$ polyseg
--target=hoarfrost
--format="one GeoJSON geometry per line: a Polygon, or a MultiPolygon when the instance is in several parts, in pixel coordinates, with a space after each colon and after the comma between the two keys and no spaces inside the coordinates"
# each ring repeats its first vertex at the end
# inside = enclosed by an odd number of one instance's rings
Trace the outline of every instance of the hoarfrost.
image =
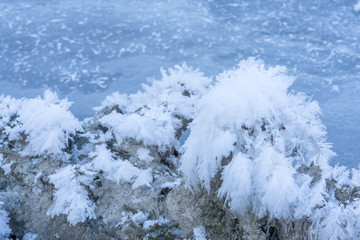
{"type": "Polygon", "coordinates": [[[89,219],[96,218],[94,211],[96,207],[94,203],[89,199],[88,194],[86,190],[83,185],[88,186],[92,180],[91,173],[85,171],[76,166],[69,165],[57,171],[56,174],[49,176],[51,184],[52,182],[56,189],[54,193],[54,202],[46,213],[52,217],[62,214],[66,214],[68,222],[72,225],[75,225],[80,222],[84,222],[87,218],[89,219]]]}
{"type": "Polygon", "coordinates": [[[347,171],[329,166],[328,161],[335,155],[326,141],[326,130],[320,120],[320,109],[317,103],[300,94],[287,92],[294,79],[285,75],[285,69],[278,67],[266,69],[262,61],[250,59],[242,62],[235,68],[219,75],[215,84],[202,98],[195,108],[196,115],[190,126],[190,134],[183,146],[180,169],[183,173],[188,186],[195,189],[202,186],[211,191],[211,181],[220,173],[222,182],[217,194],[225,197],[232,210],[244,214],[251,209],[259,218],[267,216],[273,219],[282,219],[286,221],[306,218],[313,222],[310,232],[321,239],[341,237],[354,238],[359,235],[358,227],[359,217],[358,210],[359,200],[355,199],[351,204],[347,205],[332,196],[327,181],[335,181],[339,188],[343,183],[351,184],[347,171]]]}
{"type": "Polygon", "coordinates": [[[141,169],[137,168],[131,164],[128,160],[121,160],[119,159],[115,160],[114,156],[111,151],[107,148],[105,144],[97,145],[95,150],[89,154],[89,157],[93,158],[91,162],[87,163],[85,167],[88,169],[97,171],[102,170],[106,178],[115,182],[119,182],[121,180],[131,182],[135,180],[137,176],[141,173],[141,169]]]}
{"type": "Polygon", "coordinates": [[[182,66],[177,66],[173,69],[169,69],[168,73],[162,69],[162,80],[153,80],[150,85],[142,84],[143,91],[126,97],[117,93],[106,99],[100,107],[95,110],[101,110],[107,103],[111,106],[117,105],[121,109],[121,113],[114,111],[100,119],[101,123],[113,131],[118,143],[123,143],[127,138],[132,138],[147,145],[156,145],[163,149],[169,147],[178,145],[177,136],[177,131],[182,128],[182,119],[191,119],[193,115],[194,105],[206,91],[211,82],[211,79],[204,77],[202,73],[184,65],[182,66]]]}
{"type": "Polygon", "coordinates": [[[27,144],[21,152],[24,155],[53,155],[57,157],[66,158],[64,151],[72,137],[77,131],[81,131],[82,127],[80,123],[69,110],[71,103],[66,100],[60,100],[56,94],[48,90],[44,94],[43,98],[38,97],[31,99],[15,99],[8,97],[0,97],[0,127],[5,133],[0,140],[0,143],[5,144],[9,141],[21,140],[25,134],[25,140],[27,144]]]}

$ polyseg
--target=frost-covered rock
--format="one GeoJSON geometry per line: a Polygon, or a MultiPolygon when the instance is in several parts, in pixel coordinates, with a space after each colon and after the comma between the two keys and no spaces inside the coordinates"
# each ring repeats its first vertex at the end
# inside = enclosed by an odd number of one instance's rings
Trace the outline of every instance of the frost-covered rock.
{"type": "Polygon", "coordinates": [[[5,203],[0,211],[0,226],[4,236],[12,231],[13,236],[18,238],[59,239],[263,239],[359,239],[360,170],[329,166],[328,162],[334,154],[326,140],[326,131],[319,118],[320,112],[319,106],[304,95],[287,91],[293,81],[280,67],[265,68],[263,62],[250,59],[219,75],[215,82],[184,65],[162,73],[162,79],[143,86],[143,91],[128,96],[115,93],[104,100],[94,117],[80,123],[69,111],[70,103],[47,91],[43,98],[27,99],[0,98],[0,202],[5,203]]]}

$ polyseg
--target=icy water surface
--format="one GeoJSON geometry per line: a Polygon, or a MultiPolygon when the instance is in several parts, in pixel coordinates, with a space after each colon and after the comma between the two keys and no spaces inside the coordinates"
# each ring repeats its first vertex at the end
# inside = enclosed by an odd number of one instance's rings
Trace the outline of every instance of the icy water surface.
{"type": "Polygon", "coordinates": [[[247,1],[163,0],[135,1],[123,0],[93,1],[11,0],[1,0],[0,8],[0,94],[9,94],[15,97],[31,97],[42,93],[46,87],[55,90],[63,97],[67,97],[74,102],[73,111],[80,119],[93,114],[92,107],[98,105],[104,97],[114,91],[132,93],[140,89],[140,84],[150,77],[158,77],[160,67],[168,68],[184,62],[201,70],[208,76],[214,75],[237,64],[240,60],[252,56],[263,59],[268,66],[283,65],[289,69],[289,73],[297,78],[293,90],[305,92],[320,103],[323,113],[323,120],[328,129],[328,136],[339,156],[334,161],[354,168],[359,164],[360,146],[360,48],[359,44],[360,32],[360,15],[353,9],[357,1],[316,0],[292,1],[258,0],[247,1]]]}

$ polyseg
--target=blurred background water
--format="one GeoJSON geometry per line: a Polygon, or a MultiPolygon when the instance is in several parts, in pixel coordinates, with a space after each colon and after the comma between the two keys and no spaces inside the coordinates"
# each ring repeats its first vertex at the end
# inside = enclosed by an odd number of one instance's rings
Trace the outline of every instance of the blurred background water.
{"type": "Polygon", "coordinates": [[[267,66],[284,65],[296,80],[292,90],[304,92],[319,102],[323,113],[323,120],[328,130],[328,139],[333,145],[338,157],[334,158],[332,164],[338,163],[356,168],[360,162],[360,44],[360,13],[354,8],[356,1],[333,0],[301,1],[258,0],[238,1],[208,0],[151,0],[147,1],[115,0],[75,0],[0,0],[0,94],[11,95],[15,97],[33,97],[41,94],[48,87],[74,102],[72,110],[80,119],[93,115],[92,107],[97,106],[106,96],[115,91],[123,93],[133,93],[141,88],[141,83],[146,82],[147,78],[159,77],[159,68],[168,68],[184,62],[193,67],[198,68],[208,76],[213,76],[226,69],[233,67],[241,60],[250,57],[256,57],[264,60],[267,66]]]}

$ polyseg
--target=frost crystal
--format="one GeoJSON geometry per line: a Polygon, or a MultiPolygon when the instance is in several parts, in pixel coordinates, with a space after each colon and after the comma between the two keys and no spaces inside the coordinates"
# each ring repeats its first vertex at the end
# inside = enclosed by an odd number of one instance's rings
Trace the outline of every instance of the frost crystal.
{"type": "Polygon", "coordinates": [[[101,123],[112,130],[119,144],[128,138],[132,138],[147,145],[156,145],[162,148],[174,146],[177,144],[178,130],[182,128],[183,122],[181,121],[191,119],[193,115],[194,106],[201,96],[206,92],[212,80],[203,76],[200,72],[193,70],[185,65],[181,66],[177,66],[173,69],[169,69],[168,73],[162,70],[162,78],[159,82],[155,80],[149,85],[142,84],[143,91],[127,96],[116,93],[109,97],[103,102],[102,107],[94,108],[98,111],[105,107],[108,103],[110,107],[117,105],[122,111],[122,113],[114,111],[100,119],[101,123]]]}
{"type": "Polygon", "coordinates": [[[3,128],[3,133],[0,139],[11,141],[21,139],[24,133],[27,145],[22,152],[23,155],[53,155],[59,157],[64,157],[64,150],[68,145],[69,140],[71,140],[71,136],[77,131],[81,131],[82,127],[80,123],[69,110],[71,103],[66,100],[60,100],[56,94],[47,90],[44,93],[44,98],[24,99],[19,100],[8,97],[0,97],[0,134],[3,128]]]}
{"type": "Polygon", "coordinates": [[[131,164],[128,160],[123,160],[117,159],[116,161],[113,155],[109,149],[107,149],[106,145],[102,144],[103,145],[97,145],[95,150],[88,155],[94,159],[85,166],[88,170],[93,170],[97,171],[102,170],[106,178],[115,182],[124,181],[129,182],[133,181],[141,173],[141,169],[137,168],[131,164]]]}
{"type": "Polygon", "coordinates": [[[89,185],[92,180],[91,174],[75,166],[69,165],[64,168],[59,170],[56,174],[49,176],[51,184],[52,182],[56,189],[54,193],[54,202],[46,213],[52,217],[62,214],[67,214],[67,219],[70,224],[75,225],[80,222],[84,222],[87,218],[91,219],[96,217],[94,212],[96,207],[94,203],[89,199],[88,194],[84,186],[89,185]]]}

